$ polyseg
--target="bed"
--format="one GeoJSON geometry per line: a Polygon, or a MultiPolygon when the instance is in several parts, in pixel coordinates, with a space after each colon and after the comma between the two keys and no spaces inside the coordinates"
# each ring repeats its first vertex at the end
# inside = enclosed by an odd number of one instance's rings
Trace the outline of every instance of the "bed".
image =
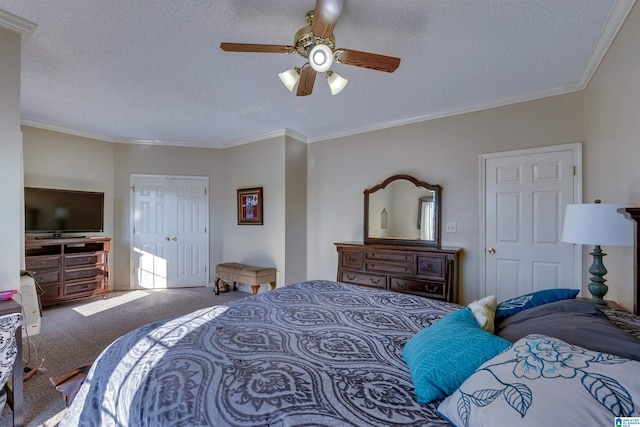
{"type": "MultiPolygon", "coordinates": [[[[426,331],[437,331],[449,346],[461,329],[457,323],[445,330],[446,322],[469,309],[459,305],[415,296],[330,281],[308,281],[248,297],[225,305],[199,310],[185,316],[144,326],[116,340],[97,359],[60,425],[165,426],[378,426],[397,425],[418,426],[471,425],[468,418],[481,419],[473,412],[487,408],[503,412],[515,409],[497,406],[512,403],[507,396],[514,386],[526,399],[524,389],[504,381],[491,392],[465,392],[460,380],[454,394],[421,404],[416,396],[415,370],[408,366],[405,347],[426,331]],[[447,407],[462,418],[456,421],[447,407]]],[[[602,318],[629,340],[629,351],[634,352],[634,339],[640,344],[640,317],[608,310],[602,318]]],[[[579,358],[584,363],[570,368],[590,371],[583,364],[610,366],[640,374],[640,362],[612,356],[605,362],[583,352],[579,358]]],[[[627,395],[615,388],[616,398],[628,398],[621,414],[638,416],[640,385],[628,386],[624,383],[627,395]]],[[[539,340],[548,336],[526,334],[526,330],[510,328],[515,344],[500,349],[498,357],[502,357],[523,340],[539,340]]],[[[473,377],[491,372],[493,358],[485,357],[482,366],[473,366],[473,377]]],[[[611,396],[592,394],[592,398],[611,406],[611,396]]],[[[455,356],[443,362],[459,366],[455,356]]],[[[613,389],[600,372],[597,378],[613,389]]],[[[443,371],[434,373],[437,383],[443,371]]],[[[626,382],[638,379],[627,375],[626,382]]],[[[527,404],[520,401],[520,411],[527,404]]]]}

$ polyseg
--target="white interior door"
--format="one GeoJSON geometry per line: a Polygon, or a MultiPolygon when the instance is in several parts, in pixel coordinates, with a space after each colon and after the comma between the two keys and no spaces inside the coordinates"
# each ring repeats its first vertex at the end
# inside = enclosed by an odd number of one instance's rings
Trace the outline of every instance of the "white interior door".
{"type": "Polygon", "coordinates": [[[131,178],[133,194],[132,256],[134,288],[162,288],[196,286],[206,286],[208,282],[208,179],[196,177],[165,177],[136,175],[131,178]]]}
{"type": "Polygon", "coordinates": [[[572,245],[561,242],[561,238],[565,206],[572,203],[580,203],[581,181],[577,174],[581,156],[580,143],[530,150],[522,150],[481,156],[482,167],[483,231],[481,243],[484,255],[481,260],[481,295],[497,295],[499,301],[525,293],[550,288],[581,288],[581,273],[582,261],[581,252],[572,245]]]}

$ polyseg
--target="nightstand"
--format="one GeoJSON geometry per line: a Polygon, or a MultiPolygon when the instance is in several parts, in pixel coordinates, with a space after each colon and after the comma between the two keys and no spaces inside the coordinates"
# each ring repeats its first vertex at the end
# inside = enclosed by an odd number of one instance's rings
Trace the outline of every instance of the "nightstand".
{"type": "MultiPolygon", "coordinates": [[[[613,310],[618,311],[628,312],[625,308],[619,305],[619,304],[612,300],[605,300],[605,302],[609,305],[609,309],[613,310]]],[[[577,300],[587,301],[590,302],[592,298],[588,298],[578,297],[577,300]]]]}

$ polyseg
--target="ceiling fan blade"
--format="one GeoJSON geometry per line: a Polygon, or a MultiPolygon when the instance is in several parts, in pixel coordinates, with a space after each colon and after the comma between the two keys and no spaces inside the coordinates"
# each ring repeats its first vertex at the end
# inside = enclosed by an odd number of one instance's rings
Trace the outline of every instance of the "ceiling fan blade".
{"type": "Polygon", "coordinates": [[[332,34],[338,19],[339,18],[343,8],[345,0],[316,0],[316,7],[315,5],[313,20],[311,26],[311,30],[315,36],[322,38],[329,38],[332,34]]]}
{"type": "Polygon", "coordinates": [[[400,62],[400,58],[353,50],[347,49],[337,49],[335,52],[335,58],[336,62],[348,65],[357,66],[390,73],[395,71],[399,66],[400,62]]]}
{"type": "Polygon", "coordinates": [[[311,94],[313,89],[314,84],[317,73],[312,67],[307,64],[305,64],[302,69],[300,79],[298,83],[297,96],[306,96],[311,94]]]}
{"type": "Polygon", "coordinates": [[[295,47],[291,46],[282,45],[260,44],[231,43],[228,42],[222,42],[220,45],[221,49],[227,52],[247,52],[270,53],[284,53],[289,54],[295,51],[295,47]]]}

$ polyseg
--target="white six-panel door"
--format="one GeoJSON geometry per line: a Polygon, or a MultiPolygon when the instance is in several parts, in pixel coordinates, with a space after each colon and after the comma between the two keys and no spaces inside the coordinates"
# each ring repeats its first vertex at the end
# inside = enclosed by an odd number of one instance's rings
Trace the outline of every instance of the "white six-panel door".
{"type": "Polygon", "coordinates": [[[131,178],[133,195],[132,254],[134,288],[158,288],[200,286],[207,286],[208,279],[208,178],[191,177],[146,176],[136,175],[131,178]]]}
{"type": "Polygon", "coordinates": [[[483,226],[484,234],[482,265],[484,273],[484,295],[497,295],[499,301],[529,292],[551,288],[581,288],[581,254],[573,245],[561,242],[565,205],[580,202],[576,162],[579,158],[580,144],[568,144],[564,146],[534,150],[524,150],[483,156],[484,176],[483,212],[484,220],[483,226]]]}

